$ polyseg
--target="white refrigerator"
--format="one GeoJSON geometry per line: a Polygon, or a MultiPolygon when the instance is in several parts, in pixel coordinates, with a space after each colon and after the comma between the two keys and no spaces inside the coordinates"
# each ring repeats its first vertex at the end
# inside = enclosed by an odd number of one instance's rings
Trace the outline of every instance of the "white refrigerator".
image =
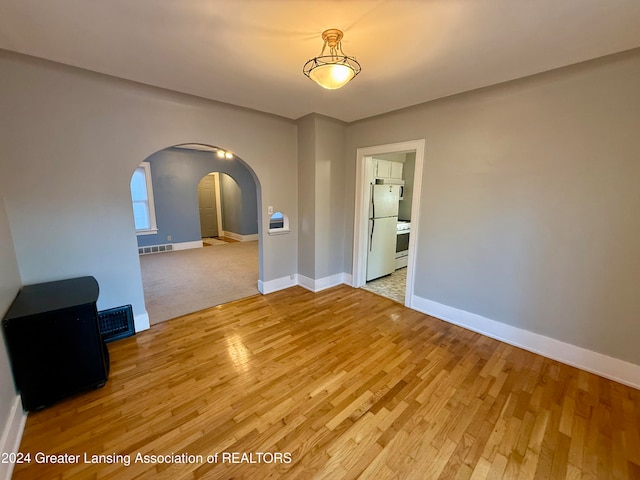
{"type": "Polygon", "coordinates": [[[400,185],[395,185],[376,184],[371,186],[371,190],[369,210],[369,229],[367,263],[367,281],[392,273],[395,269],[395,258],[399,201],[400,185]]]}

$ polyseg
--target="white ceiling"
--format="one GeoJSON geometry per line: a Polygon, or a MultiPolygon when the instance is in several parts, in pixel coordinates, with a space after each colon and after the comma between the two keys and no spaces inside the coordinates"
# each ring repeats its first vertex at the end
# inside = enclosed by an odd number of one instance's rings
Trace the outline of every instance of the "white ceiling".
{"type": "Polygon", "coordinates": [[[294,119],[315,111],[348,122],[449,95],[517,78],[640,46],[640,0],[627,0],[257,0],[0,0],[0,48],[35,56],[139,82],[285,116],[294,119]],[[319,53],[322,46],[321,32],[329,27],[344,30],[343,50],[360,61],[363,72],[340,91],[326,91],[301,74],[304,62],[319,53]]]}

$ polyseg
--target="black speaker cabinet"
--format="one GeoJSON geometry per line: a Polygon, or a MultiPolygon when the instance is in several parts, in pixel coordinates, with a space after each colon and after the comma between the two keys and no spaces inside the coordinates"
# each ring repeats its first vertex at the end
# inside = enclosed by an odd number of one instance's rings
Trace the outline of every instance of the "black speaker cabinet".
{"type": "Polygon", "coordinates": [[[108,350],[100,335],[96,304],[99,292],[98,283],[93,276],[25,286],[21,289],[2,322],[3,329],[17,389],[21,396],[24,409],[28,411],[38,410],[77,392],[103,386],[108,378],[109,364],[108,350]]]}

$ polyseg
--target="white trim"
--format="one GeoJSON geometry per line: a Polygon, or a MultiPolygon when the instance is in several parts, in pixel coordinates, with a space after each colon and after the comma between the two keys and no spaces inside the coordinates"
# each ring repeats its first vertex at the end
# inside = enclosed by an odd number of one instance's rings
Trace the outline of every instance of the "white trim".
{"type": "MultiPolygon", "coordinates": [[[[22,409],[20,396],[16,396],[7,419],[0,441],[0,453],[17,453],[19,449],[26,422],[27,415],[22,409]]],[[[5,480],[10,480],[11,478],[14,465],[11,463],[0,463],[0,479],[5,480]]]]}
{"type": "Polygon", "coordinates": [[[368,224],[369,193],[366,186],[373,182],[373,169],[372,156],[382,154],[398,152],[410,152],[415,151],[416,157],[415,162],[411,217],[411,232],[409,243],[407,274],[405,293],[405,305],[410,308],[415,275],[416,255],[416,247],[419,233],[420,205],[422,182],[422,172],[424,159],[425,143],[424,139],[361,148],[357,148],[356,161],[354,232],[353,245],[352,278],[352,285],[356,288],[363,286],[366,282],[366,256],[368,224]]]}
{"type": "Polygon", "coordinates": [[[290,229],[278,228],[276,229],[270,229],[266,232],[271,236],[276,235],[281,235],[290,233],[291,231],[290,229]]]}
{"type": "Polygon", "coordinates": [[[258,280],[258,289],[261,293],[266,294],[292,287],[298,285],[298,275],[293,273],[292,275],[264,282],[258,280]]]}
{"type": "Polygon", "coordinates": [[[217,229],[218,235],[220,235],[220,232],[223,232],[222,215],[222,200],[220,188],[220,183],[219,172],[212,172],[214,179],[214,183],[216,202],[217,229]]]}
{"type": "Polygon", "coordinates": [[[413,296],[412,301],[413,308],[423,313],[532,352],[584,370],[640,390],[640,366],[577,346],[535,333],[486,318],[476,314],[445,305],[417,296],[413,296]]]}
{"type": "Polygon", "coordinates": [[[338,273],[330,276],[315,280],[302,275],[298,274],[298,284],[304,288],[311,291],[315,293],[338,285],[345,283],[344,279],[345,273],[338,273]]]}
{"type": "Polygon", "coordinates": [[[258,240],[259,236],[258,234],[243,235],[232,232],[224,231],[222,236],[237,240],[241,242],[256,241],[258,240]]]}
{"type": "Polygon", "coordinates": [[[146,310],[142,314],[134,315],[134,329],[136,333],[146,330],[150,328],[150,321],[149,316],[146,310]]]}
{"type": "Polygon", "coordinates": [[[199,241],[181,242],[177,243],[173,243],[173,251],[182,250],[184,250],[203,247],[203,243],[202,240],[197,240],[199,241]]]}
{"type": "Polygon", "coordinates": [[[315,292],[315,281],[312,279],[303,275],[299,274],[297,276],[297,281],[298,285],[304,288],[313,292],[315,292]]]}
{"type": "Polygon", "coordinates": [[[150,163],[146,161],[144,161],[139,164],[138,169],[143,167],[147,192],[147,203],[149,211],[149,219],[150,225],[148,229],[135,230],[137,235],[144,235],[155,234],[158,232],[154,200],[152,183],[150,163]]]}
{"type": "Polygon", "coordinates": [[[136,231],[136,235],[140,236],[141,235],[151,235],[159,233],[157,229],[150,229],[148,230],[138,230],[136,231]]]}
{"type": "Polygon", "coordinates": [[[281,290],[295,286],[300,286],[315,293],[338,285],[345,284],[351,286],[352,279],[352,275],[344,272],[315,280],[300,274],[295,274],[287,277],[283,277],[265,282],[258,280],[258,289],[261,294],[266,294],[281,290]]]}

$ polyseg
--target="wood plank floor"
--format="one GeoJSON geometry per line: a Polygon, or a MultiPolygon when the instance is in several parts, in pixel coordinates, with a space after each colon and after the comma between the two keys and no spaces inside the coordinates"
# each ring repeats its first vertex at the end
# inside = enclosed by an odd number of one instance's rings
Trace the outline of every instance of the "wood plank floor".
{"type": "Polygon", "coordinates": [[[255,296],[159,324],[148,331],[110,344],[111,377],[103,388],[77,396],[28,417],[20,451],[32,454],[32,463],[15,466],[14,479],[96,478],[245,479],[287,478],[366,479],[611,479],[640,478],[640,391],[607,380],[415,312],[369,292],[342,286],[314,294],[297,287],[265,296],[255,296]],[[35,453],[81,455],[79,464],[34,463],[35,453]],[[172,463],[136,462],[136,455],[174,455],[172,463]],[[97,460],[121,460],[117,463],[84,463],[84,454],[97,460]],[[175,463],[183,452],[195,456],[190,463],[175,463]],[[132,464],[122,464],[128,454],[132,464]]]}

